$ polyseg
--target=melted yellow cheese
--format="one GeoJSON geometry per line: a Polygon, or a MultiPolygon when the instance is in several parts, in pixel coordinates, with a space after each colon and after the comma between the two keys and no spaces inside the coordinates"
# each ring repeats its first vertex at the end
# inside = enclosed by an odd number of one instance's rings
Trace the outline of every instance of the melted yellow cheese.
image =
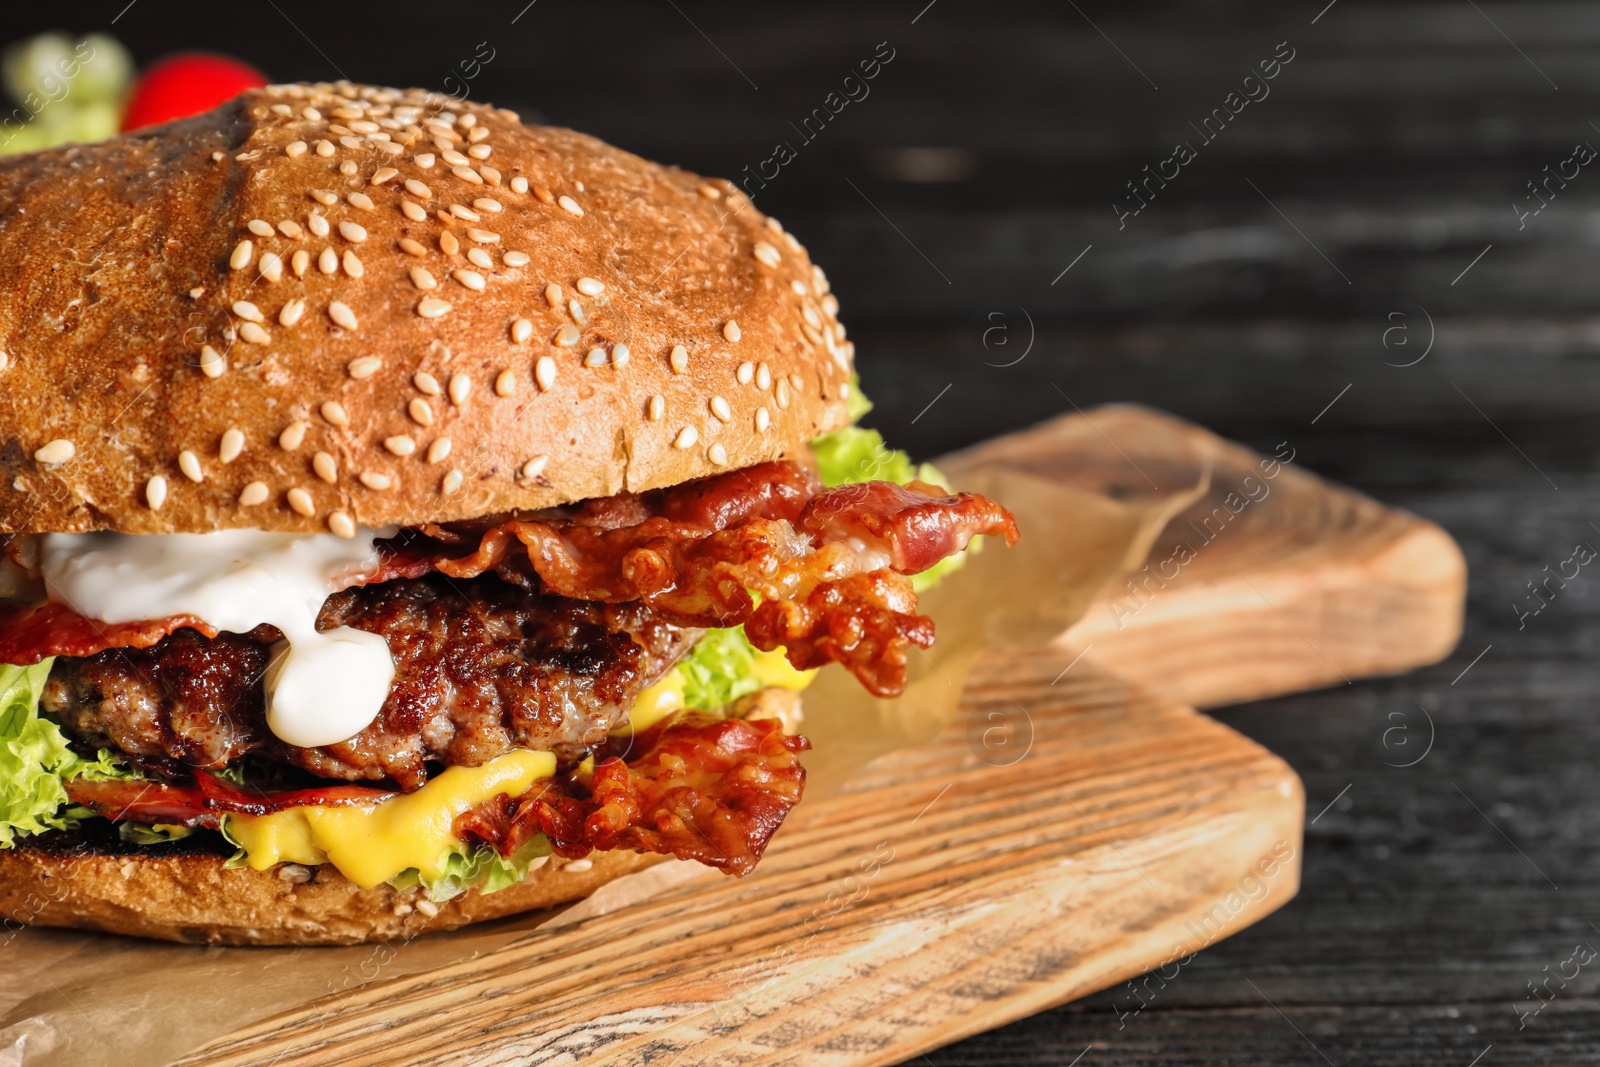
{"type": "Polygon", "coordinates": [[[330,863],[355,884],[368,889],[414,867],[425,880],[443,876],[442,862],[461,845],[453,833],[454,818],[501,793],[516,797],[528,791],[536,780],[554,775],[557,761],[551,752],[522,750],[508,753],[478,767],[455,766],[445,770],[416,791],[374,805],[305,806],[263,816],[229,816],[226,827],[229,836],[245,851],[247,865],[261,871],[283,861],[311,865],[330,863]]]}

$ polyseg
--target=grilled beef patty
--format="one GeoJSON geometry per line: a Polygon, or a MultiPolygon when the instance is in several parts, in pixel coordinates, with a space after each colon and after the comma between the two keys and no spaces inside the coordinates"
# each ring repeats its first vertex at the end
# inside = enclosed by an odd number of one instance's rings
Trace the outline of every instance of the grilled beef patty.
{"type": "Polygon", "coordinates": [[[171,774],[184,766],[218,768],[249,754],[339,780],[390,779],[409,789],[424,784],[427,763],[479,765],[513,748],[553,749],[561,759],[578,759],[622,720],[640,691],[667,670],[696,641],[700,632],[664,623],[639,602],[610,605],[538,595],[491,575],[460,582],[435,575],[354,588],[330,597],[317,622],[320,630],[345,625],[384,636],[395,662],[395,678],[377,720],[345,743],[317,748],[289,747],[266,727],[262,678],[277,631],[271,627],[209,639],[192,630],[179,630],[147,649],[111,649],[86,658],[57,658],[41,704],[82,745],[117,749],[147,768],[171,774]]]}

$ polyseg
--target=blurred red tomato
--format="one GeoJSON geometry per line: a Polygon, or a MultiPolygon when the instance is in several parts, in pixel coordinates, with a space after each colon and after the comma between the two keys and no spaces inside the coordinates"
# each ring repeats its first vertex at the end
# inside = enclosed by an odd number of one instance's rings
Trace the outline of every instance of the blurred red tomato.
{"type": "Polygon", "coordinates": [[[206,111],[250,88],[268,85],[266,77],[251,66],[224,56],[202,53],[191,53],[170,57],[151,66],[137,82],[129,98],[122,121],[123,132],[186,117],[206,111]]]}

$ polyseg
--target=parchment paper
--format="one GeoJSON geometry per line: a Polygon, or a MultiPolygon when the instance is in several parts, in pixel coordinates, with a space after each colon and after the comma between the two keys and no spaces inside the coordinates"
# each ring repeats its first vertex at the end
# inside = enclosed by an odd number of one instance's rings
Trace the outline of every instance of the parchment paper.
{"type": "MultiPolygon", "coordinates": [[[[717,876],[696,865],[674,861],[613,882],[574,907],[412,940],[403,945],[326,948],[199,948],[34,927],[0,930],[0,1067],[145,1067],[166,1063],[245,1024],[330,996],[329,1011],[338,1011],[338,998],[363,984],[422,972],[509,944],[551,925],[565,925],[649,898],[664,885],[717,876]]],[[[1077,620],[1109,581],[1140,565],[1163,525],[1205,489],[1203,484],[1125,501],[1052,481],[1002,461],[963,472],[959,486],[1000,500],[1016,514],[1024,538],[1014,550],[990,542],[960,571],[922,598],[923,609],[937,621],[938,641],[929,653],[913,655],[911,681],[903,698],[874,700],[845,671],[831,667],[806,691],[804,731],[815,747],[806,759],[808,802],[835,792],[872,757],[933,737],[953,716],[968,672],[986,647],[1045,644],[1077,620]]]]}

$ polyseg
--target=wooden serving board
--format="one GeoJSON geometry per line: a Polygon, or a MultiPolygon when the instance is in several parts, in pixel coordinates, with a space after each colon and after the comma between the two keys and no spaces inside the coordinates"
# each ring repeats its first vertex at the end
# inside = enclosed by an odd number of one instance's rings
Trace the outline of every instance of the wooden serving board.
{"type": "MultiPolygon", "coordinates": [[[[991,656],[978,666],[960,715],[935,741],[878,759],[840,795],[800,806],[750,879],[707,878],[667,888],[647,902],[527,937],[477,958],[414,976],[389,980],[243,1028],[182,1061],[217,1065],[588,1064],[887,1064],[1161,967],[1172,977],[1205,944],[1238,931],[1288,901],[1298,887],[1304,797],[1294,771],[1262,748],[1129,674],[1198,700],[1217,701],[1323,684],[1336,675],[1395,670],[1447,654],[1461,620],[1460,554],[1437,529],[1290,470],[1278,471],[1267,494],[1121,627],[1095,621],[1104,601],[1054,649],[991,656]],[[1263,593],[1264,614],[1240,590],[1263,593]],[[1285,635],[1317,648],[1303,655],[1285,635]]],[[[993,457],[1126,495],[1195,482],[1197,456],[1213,458],[1218,491],[1253,462],[1249,454],[1175,420],[1139,409],[1112,408],[1072,417],[951,459],[952,468],[993,457]]]]}
{"type": "Polygon", "coordinates": [[[1294,465],[1295,443],[1280,443],[1276,456],[1261,456],[1174,417],[1132,405],[1114,405],[1060,418],[971,449],[942,463],[951,472],[996,461],[1126,498],[1192,484],[1197,456],[1212,463],[1207,494],[1168,524],[1149,554],[1146,569],[1107,593],[1058,643],[1060,650],[1144,683],[1163,696],[1200,707],[1219,706],[1412,669],[1447,657],[1461,635],[1467,566],[1458,545],[1439,526],[1334,485],[1294,465]]]}

